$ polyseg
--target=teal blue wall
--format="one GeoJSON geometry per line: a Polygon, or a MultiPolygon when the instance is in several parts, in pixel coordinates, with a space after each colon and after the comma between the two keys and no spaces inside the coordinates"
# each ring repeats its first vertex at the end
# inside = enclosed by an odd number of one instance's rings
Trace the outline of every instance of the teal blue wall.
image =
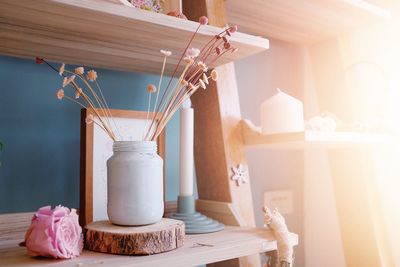
{"type": "MultiPolygon", "coordinates": [[[[0,140],[5,144],[0,156],[1,165],[0,170],[0,213],[27,211],[31,211],[48,204],[55,205],[60,204],[71,207],[79,207],[79,168],[80,146],[80,108],[75,104],[65,101],[56,100],[56,92],[60,86],[61,81],[59,76],[44,65],[36,65],[33,60],[25,60],[8,57],[0,57],[0,140]]],[[[110,108],[121,109],[147,110],[147,94],[146,87],[148,83],[154,83],[158,82],[158,76],[96,69],[99,75],[99,81],[110,108]]],[[[179,143],[178,112],[167,127],[167,149],[166,163],[167,185],[167,201],[176,199],[178,188],[178,150],[179,143]]]]}

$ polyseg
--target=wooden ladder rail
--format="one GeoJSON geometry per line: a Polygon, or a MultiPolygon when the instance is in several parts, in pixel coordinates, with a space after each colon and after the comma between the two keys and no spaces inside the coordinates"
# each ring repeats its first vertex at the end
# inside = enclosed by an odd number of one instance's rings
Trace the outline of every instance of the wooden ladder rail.
{"type": "MultiPolygon", "coordinates": [[[[211,82],[206,90],[192,96],[192,101],[195,112],[195,158],[198,192],[200,200],[225,202],[230,203],[236,212],[235,217],[240,226],[255,226],[255,221],[250,183],[247,171],[247,183],[237,185],[235,181],[231,180],[232,168],[241,163],[246,171],[248,168],[240,126],[241,116],[234,64],[230,63],[216,68],[220,78],[215,82],[211,82]]],[[[183,0],[183,13],[191,20],[198,21],[199,17],[204,15],[208,17],[210,25],[224,27],[227,22],[224,0],[183,0]]],[[[255,255],[213,264],[207,266],[260,266],[260,255],[255,255]]],[[[222,222],[228,224],[232,221],[225,221],[223,217],[218,217],[222,222]]]]}

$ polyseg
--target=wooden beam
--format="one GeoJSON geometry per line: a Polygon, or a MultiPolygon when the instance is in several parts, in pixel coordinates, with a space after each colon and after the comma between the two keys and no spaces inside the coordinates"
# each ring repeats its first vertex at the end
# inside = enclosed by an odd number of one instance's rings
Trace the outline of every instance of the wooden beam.
{"type": "Polygon", "coordinates": [[[201,212],[201,213],[222,223],[229,225],[238,226],[246,224],[244,220],[239,213],[235,208],[235,207],[232,203],[215,201],[197,199],[196,204],[196,211],[201,212]]]}
{"type": "Polygon", "coordinates": [[[374,163],[371,157],[372,150],[353,150],[346,149],[331,151],[329,154],[332,172],[332,177],[333,181],[342,240],[347,267],[370,266],[394,266],[393,259],[390,254],[389,244],[381,210],[377,193],[377,189],[374,182],[374,163]]]}
{"type": "MultiPolygon", "coordinates": [[[[195,112],[195,156],[197,180],[199,198],[203,200],[230,202],[240,218],[240,226],[255,226],[255,222],[251,190],[248,173],[246,174],[247,182],[239,185],[231,179],[232,169],[240,164],[247,170],[248,166],[246,160],[240,125],[241,115],[234,66],[232,62],[216,68],[220,77],[218,81],[210,83],[208,89],[192,96],[192,100],[195,112]]],[[[197,21],[200,16],[205,15],[209,18],[209,23],[215,26],[224,26],[226,22],[225,4],[224,0],[183,0],[183,6],[184,14],[190,19],[197,21]]],[[[245,257],[238,260],[214,264],[211,266],[260,266],[260,259],[258,255],[245,257]]]]}
{"type": "Polygon", "coordinates": [[[182,12],[182,1],[180,0],[164,0],[164,2],[162,4],[163,12],[164,14],[168,14],[168,13],[173,11],[182,12]]]}
{"type": "MultiPolygon", "coordinates": [[[[384,223],[380,222],[383,217],[378,206],[378,200],[374,183],[375,175],[374,163],[371,156],[374,151],[368,149],[364,146],[357,149],[344,149],[329,151],[329,158],[333,183],[342,242],[347,267],[366,266],[393,266],[391,257],[388,253],[388,241],[385,235],[384,223]]],[[[346,38],[333,39],[308,47],[310,53],[315,86],[317,90],[318,99],[320,110],[328,110],[344,121],[353,121],[358,107],[354,104],[359,102],[356,97],[354,88],[348,87],[346,81],[346,68],[353,58],[346,45],[346,38]]],[[[364,137],[371,142],[379,142],[386,143],[385,138],[381,140],[380,135],[372,136],[361,134],[357,139],[364,137]]]]}

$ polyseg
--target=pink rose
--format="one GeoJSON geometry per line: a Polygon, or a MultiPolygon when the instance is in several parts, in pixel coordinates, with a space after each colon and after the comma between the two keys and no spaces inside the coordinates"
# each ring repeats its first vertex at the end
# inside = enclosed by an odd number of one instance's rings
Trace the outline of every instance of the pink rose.
{"type": "Polygon", "coordinates": [[[25,237],[25,244],[28,251],[28,255],[33,256],[41,256],[66,259],[79,256],[82,251],[83,245],[83,240],[82,229],[79,224],[78,220],[78,216],[75,209],[69,209],[62,206],[58,206],[53,209],[49,206],[46,206],[39,209],[35,214],[32,219],[31,225],[27,231],[25,237]]]}

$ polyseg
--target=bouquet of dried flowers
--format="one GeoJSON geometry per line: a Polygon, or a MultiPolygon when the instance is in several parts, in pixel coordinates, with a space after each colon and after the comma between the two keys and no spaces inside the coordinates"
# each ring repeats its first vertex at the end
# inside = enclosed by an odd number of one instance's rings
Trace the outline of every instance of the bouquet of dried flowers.
{"type": "MultiPolygon", "coordinates": [[[[150,84],[146,87],[149,93],[147,113],[147,120],[150,120],[144,132],[143,140],[156,140],[174,114],[186,100],[190,98],[198,89],[206,89],[209,84],[210,80],[216,81],[218,78],[218,74],[216,70],[209,71],[220,57],[227,53],[236,52],[237,48],[233,47],[230,42],[230,38],[237,30],[236,26],[229,27],[225,29],[220,33],[212,37],[201,49],[190,47],[192,42],[202,25],[206,25],[208,21],[207,17],[203,16],[199,19],[199,24],[189,41],[178,62],[174,69],[173,73],[163,90],[163,79],[167,58],[171,55],[171,51],[159,50],[164,57],[159,81],[157,86],[150,84]],[[183,71],[177,76],[178,69],[183,63],[183,71]],[[150,118],[150,111],[154,112],[150,118]],[[151,96],[155,94],[155,99],[151,96]]],[[[113,129],[119,130],[111,115],[110,111],[99,84],[97,81],[97,73],[93,70],[86,72],[83,67],[76,68],[72,71],[67,70],[64,63],[58,69],[42,58],[35,58],[38,64],[46,64],[63,77],[62,87],[57,92],[57,98],[71,101],[91,111],[97,119],[96,121],[91,114],[86,119],[86,123],[95,123],[108,134],[111,139],[115,141],[118,139],[113,129]],[[73,90],[68,91],[68,95],[65,88],[72,87],[73,90]],[[81,87],[78,83],[78,81],[85,86],[81,87]]]]}

